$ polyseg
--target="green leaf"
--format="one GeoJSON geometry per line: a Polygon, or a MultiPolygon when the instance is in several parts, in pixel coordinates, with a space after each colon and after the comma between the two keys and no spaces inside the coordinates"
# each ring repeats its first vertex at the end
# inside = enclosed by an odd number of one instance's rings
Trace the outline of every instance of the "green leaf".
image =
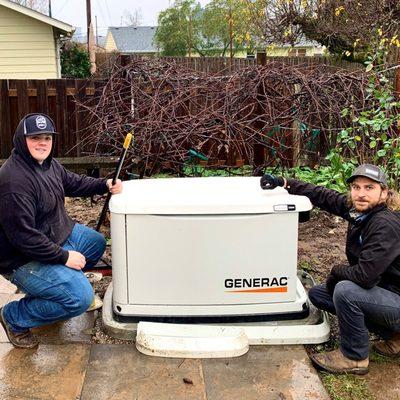
{"type": "Polygon", "coordinates": [[[348,144],[349,148],[354,149],[355,149],[356,145],[354,141],[353,140],[349,140],[347,144],[348,144]]]}
{"type": "Polygon", "coordinates": [[[361,141],[363,139],[359,136],[357,135],[353,138],[357,141],[361,141]]]}
{"type": "Polygon", "coordinates": [[[386,150],[382,149],[377,152],[378,157],[384,157],[386,154],[386,150]]]}
{"type": "Polygon", "coordinates": [[[373,139],[370,143],[370,145],[369,145],[371,149],[375,148],[377,144],[378,143],[374,140],[373,139]]]}
{"type": "Polygon", "coordinates": [[[369,63],[371,64],[368,64],[365,70],[366,72],[370,72],[373,68],[373,66],[374,68],[373,63],[369,63]]]}

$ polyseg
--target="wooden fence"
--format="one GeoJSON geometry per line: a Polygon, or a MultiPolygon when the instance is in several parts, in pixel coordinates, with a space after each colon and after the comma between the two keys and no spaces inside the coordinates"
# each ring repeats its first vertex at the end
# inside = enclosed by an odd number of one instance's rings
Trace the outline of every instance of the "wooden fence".
{"type": "MultiPolygon", "coordinates": [[[[57,128],[62,134],[58,137],[55,157],[85,157],[90,153],[90,149],[84,148],[81,142],[82,131],[87,128],[88,112],[78,106],[77,101],[93,104],[100,87],[105,82],[101,80],[94,80],[88,81],[80,79],[51,79],[49,80],[0,80],[0,159],[5,159],[10,155],[12,148],[12,137],[19,120],[28,113],[39,112],[45,113],[51,116],[55,122],[57,128]]],[[[178,63],[184,64],[189,67],[206,72],[217,72],[232,64],[237,69],[271,61],[283,61],[289,64],[302,64],[313,65],[317,63],[329,64],[331,62],[324,59],[306,57],[302,58],[265,58],[259,57],[258,60],[234,59],[234,65],[229,59],[213,58],[183,58],[173,58],[178,63]]],[[[128,62],[127,57],[120,62],[128,62]]]]}
{"type": "Polygon", "coordinates": [[[233,58],[233,59],[221,57],[161,57],[133,55],[123,55],[116,53],[97,53],[96,58],[99,78],[109,78],[113,65],[126,65],[137,59],[155,58],[182,65],[187,68],[206,73],[211,74],[227,72],[227,73],[256,65],[265,65],[271,62],[276,62],[283,63],[287,65],[300,65],[310,67],[317,65],[327,65],[352,70],[364,69],[366,67],[361,64],[320,56],[310,57],[272,57],[268,56],[264,53],[258,53],[256,58],[233,58]]]}
{"type": "Polygon", "coordinates": [[[80,141],[80,134],[87,124],[87,112],[78,108],[75,98],[83,102],[93,99],[97,87],[101,82],[90,82],[79,79],[53,79],[49,80],[0,80],[0,158],[7,158],[10,154],[12,147],[12,137],[19,121],[23,116],[29,113],[40,112],[45,113],[52,117],[58,130],[62,133],[58,138],[55,152],[56,156],[78,157],[83,156],[80,141]]]}

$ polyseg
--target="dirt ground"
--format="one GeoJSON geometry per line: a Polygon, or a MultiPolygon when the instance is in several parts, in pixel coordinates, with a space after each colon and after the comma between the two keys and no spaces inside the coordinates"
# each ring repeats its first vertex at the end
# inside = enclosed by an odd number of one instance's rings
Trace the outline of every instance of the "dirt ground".
{"type": "MultiPolygon", "coordinates": [[[[339,217],[332,216],[322,211],[312,210],[310,221],[299,224],[298,268],[303,269],[311,274],[317,283],[323,283],[334,265],[346,263],[345,250],[345,242],[347,223],[339,217]]],[[[384,398],[390,400],[399,399],[396,387],[390,385],[382,385],[380,382],[391,381],[390,377],[394,377],[398,374],[399,364],[395,361],[384,358],[378,358],[372,352],[371,359],[375,365],[370,366],[373,371],[364,377],[356,377],[350,381],[354,377],[337,378],[329,374],[320,375],[332,398],[344,400],[350,399],[377,400],[384,398]],[[395,394],[387,393],[390,386],[395,394]]],[[[104,201],[100,198],[94,202],[89,199],[67,199],[67,209],[72,218],[91,227],[95,226],[104,201]]],[[[315,352],[337,348],[339,339],[337,320],[335,316],[330,316],[331,332],[329,341],[321,345],[310,345],[305,347],[308,352],[315,352]]],[[[97,313],[98,317],[92,335],[92,343],[126,343],[127,341],[117,340],[106,335],[102,330],[101,313],[97,313]]],[[[105,275],[99,282],[93,284],[96,293],[102,298],[112,278],[105,275]]],[[[107,262],[111,263],[109,239],[110,235],[108,220],[103,227],[102,232],[108,240],[108,244],[104,258],[107,262]]]]}

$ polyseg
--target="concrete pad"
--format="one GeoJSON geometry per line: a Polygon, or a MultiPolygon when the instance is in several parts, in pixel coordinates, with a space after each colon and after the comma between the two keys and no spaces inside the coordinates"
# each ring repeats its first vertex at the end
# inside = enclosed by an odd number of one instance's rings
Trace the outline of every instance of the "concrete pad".
{"type": "Polygon", "coordinates": [[[112,307],[112,298],[113,286],[111,281],[108,287],[103,298],[102,319],[104,329],[107,334],[112,337],[125,340],[135,340],[137,332],[137,323],[127,323],[119,322],[114,319],[112,307]]]}
{"type": "Polygon", "coordinates": [[[4,293],[0,293],[0,307],[2,307],[9,302],[10,296],[10,294],[4,293]]]}
{"type": "Polygon", "coordinates": [[[0,344],[0,399],[37,400],[70,400],[79,399],[89,356],[89,346],[85,345],[72,344],[63,346],[40,345],[37,349],[28,350],[22,349],[16,349],[10,344],[0,344]]]}
{"type": "Polygon", "coordinates": [[[55,344],[78,343],[90,343],[91,339],[92,329],[94,328],[95,320],[95,312],[86,312],[79,316],[65,321],[62,321],[32,329],[32,331],[37,337],[42,344],[55,344]]]}
{"type": "Polygon", "coordinates": [[[24,293],[17,293],[15,294],[11,294],[9,298],[8,302],[15,301],[17,301],[26,296],[25,295],[24,293]]]}
{"type": "Polygon", "coordinates": [[[261,399],[276,400],[288,399],[295,400],[328,400],[329,396],[324,388],[303,347],[297,346],[252,346],[246,355],[232,359],[211,359],[202,361],[207,395],[207,400],[257,400],[261,399]]]}
{"type": "Polygon", "coordinates": [[[132,399],[149,400],[178,400],[182,399],[199,400],[206,399],[205,391],[202,373],[201,361],[194,359],[171,359],[145,356],[137,351],[134,345],[92,345],[91,354],[81,398],[81,400],[128,400],[132,399]]]}
{"type": "Polygon", "coordinates": [[[17,292],[17,287],[13,284],[7,279],[0,275],[0,293],[7,294],[12,294],[17,292]]]}

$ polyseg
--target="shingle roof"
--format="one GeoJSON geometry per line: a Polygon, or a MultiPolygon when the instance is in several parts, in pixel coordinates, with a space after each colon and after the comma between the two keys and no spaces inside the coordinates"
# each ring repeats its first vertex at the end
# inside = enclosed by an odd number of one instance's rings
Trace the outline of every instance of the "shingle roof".
{"type": "Polygon", "coordinates": [[[140,26],[136,27],[128,26],[126,27],[109,27],[109,31],[113,36],[114,40],[119,51],[123,52],[132,53],[140,53],[157,52],[158,50],[156,46],[153,43],[154,36],[156,32],[157,28],[156,26],[140,26]]]}

